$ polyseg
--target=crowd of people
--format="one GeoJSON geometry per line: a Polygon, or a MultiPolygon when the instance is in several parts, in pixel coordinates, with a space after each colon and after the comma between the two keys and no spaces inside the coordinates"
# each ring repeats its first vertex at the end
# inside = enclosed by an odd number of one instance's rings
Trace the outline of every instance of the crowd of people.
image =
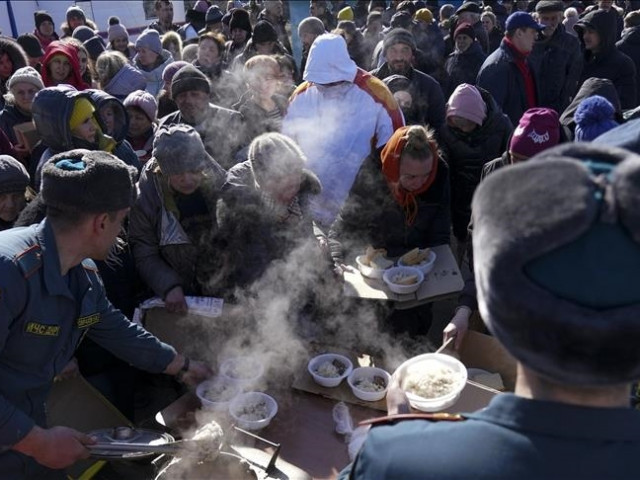
{"type": "MultiPolygon", "coordinates": [[[[34,11],[34,29],[15,38],[0,36],[0,294],[0,471],[12,478],[46,478],[86,454],[87,437],[65,429],[45,429],[43,404],[54,378],[75,371],[106,378],[110,398],[127,416],[134,416],[129,364],[146,371],[173,374],[192,382],[211,373],[203,363],[191,361],[127,320],[144,297],[160,296],[169,312],[186,313],[188,296],[214,296],[239,305],[252,298],[254,286],[282,264],[303,258],[290,281],[308,290],[296,299],[299,316],[322,326],[324,317],[339,310],[356,314],[364,305],[341,298],[341,278],[356,256],[372,245],[395,257],[415,248],[451,245],[459,264],[467,263],[471,273],[442,336],[459,348],[475,311],[523,366],[520,395],[566,402],[576,391],[559,392],[552,385],[599,386],[604,399],[607,385],[627,385],[638,372],[635,354],[625,347],[616,358],[624,366],[615,371],[601,364],[618,344],[629,345],[635,334],[604,334],[606,327],[586,320],[591,315],[614,321],[623,313],[598,313],[625,306],[632,317],[640,299],[626,274],[638,261],[636,213],[630,203],[640,143],[640,1],[471,1],[451,3],[415,0],[309,1],[309,16],[294,26],[289,19],[290,1],[219,2],[199,0],[176,25],[171,0],[156,0],[154,21],[133,40],[117,16],[98,27],[79,6],[70,5],[60,26],[47,11],[34,11]],[[618,177],[623,212],[603,220],[619,227],[608,234],[584,219],[595,209],[580,182],[600,185],[618,177]],[[630,261],[605,258],[621,268],[610,284],[602,280],[585,287],[598,266],[584,263],[576,273],[561,275],[608,238],[630,261]],[[560,333],[534,335],[537,323],[560,333]],[[292,43],[302,45],[301,62],[294,61],[292,43]],[[584,336],[568,334],[570,328],[585,329],[584,336]],[[54,445],[67,453],[58,457],[50,453],[54,445]],[[566,255],[547,256],[556,247],[566,255]],[[592,349],[604,358],[588,359],[592,349]],[[567,355],[566,369],[556,366],[567,355]]],[[[434,433],[415,430],[374,435],[344,478],[377,478],[384,461],[405,465],[394,478],[411,478],[422,466],[419,453],[410,449],[385,460],[376,454],[393,435],[423,435],[469,443],[491,433],[490,427],[460,425],[434,433]]],[[[377,301],[374,310],[380,330],[400,339],[424,339],[433,324],[431,303],[405,310],[377,301]]],[[[510,398],[474,420],[499,425],[500,412],[528,408],[510,398]]],[[[528,470],[529,459],[513,470],[483,470],[485,476],[545,476],[548,470],[528,470]]],[[[538,406],[530,415],[565,416],[564,410],[538,406]]],[[[511,445],[519,442],[512,430],[490,438],[511,445]]],[[[603,188],[598,201],[614,202],[612,187],[603,188]]],[[[467,467],[470,474],[488,449],[490,442],[467,467]]],[[[554,436],[553,422],[536,434],[554,436]]],[[[523,447],[519,455],[536,457],[523,447]]]]}

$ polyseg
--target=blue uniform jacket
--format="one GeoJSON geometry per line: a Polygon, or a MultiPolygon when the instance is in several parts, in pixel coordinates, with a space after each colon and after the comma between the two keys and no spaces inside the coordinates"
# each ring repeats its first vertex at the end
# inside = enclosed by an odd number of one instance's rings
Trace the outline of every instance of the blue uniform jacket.
{"type": "MultiPolygon", "coordinates": [[[[17,228],[0,232],[0,452],[7,449],[22,439],[35,424],[45,427],[45,404],[53,379],[70,360],[85,334],[109,351],[138,368],[153,372],[162,372],[174,357],[175,350],[129,320],[107,300],[101,280],[92,261],[86,260],[62,277],[53,231],[46,218],[41,224],[23,228],[17,228]]],[[[0,471],[6,471],[8,457],[20,456],[14,452],[0,453],[0,471]]]]}
{"type": "Polygon", "coordinates": [[[372,428],[354,463],[341,472],[338,480],[355,479],[371,480],[390,479],[414,480],[431,479],[516,479],[520,480],[549,479],[613,479],[634,477],[640,445],[640,412],[629,408],[601,408],[583,407],[554,402],[527,399],[510,394],[502,394],[493,398],[488,407],[475,413],[463,415],[468,419],[460,422],[407,420],[372,428]]]}

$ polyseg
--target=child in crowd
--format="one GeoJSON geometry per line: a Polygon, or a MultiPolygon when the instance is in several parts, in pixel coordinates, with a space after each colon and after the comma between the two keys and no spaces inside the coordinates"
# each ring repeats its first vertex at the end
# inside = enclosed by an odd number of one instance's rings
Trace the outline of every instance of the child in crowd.
{"type": "Polygon", "coordinates": [[[95,117],[95,108],[92,102],[84,96],[78,96],[75,100],[73,110],[69,122],[72,137],[78,141],[74,142],[76,147],[80,148],[84,143],[86,148],[93,150],[99,149],[108,152],[112,152],[116,142],[111,138],[103,133],[99,126],[95,117]]]}
{"type": "Polygon", "coordinates": [[[156,128],[155,123],[158,109],[158,105],[155,98],[147,92],[139,90],[128,95],[124,102],[129,118],[129,125],[127,139],[135,151],[141,164],[144,164],[151,157],[153,149],[153,141],[156,128]]]}
{"type": "Polygon", "coordinates": [[[124,25],[121,24],[118,17],[113,16],[109,18],[108,37],[109,44],[108,45],[108,49],[120,52],[130,61],[135,55],[135,49],[134,45],[130,43],[128,32],[124,25]]]}

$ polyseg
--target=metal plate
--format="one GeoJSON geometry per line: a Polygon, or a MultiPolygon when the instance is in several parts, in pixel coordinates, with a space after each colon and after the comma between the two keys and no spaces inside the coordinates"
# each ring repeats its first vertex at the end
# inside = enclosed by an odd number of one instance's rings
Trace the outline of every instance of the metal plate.
{"type": "MultiPolygon", "coordinates": [[[[96,430],[88,433],[88,435],[96,438],[98,442],[111,443],[115,442],[134,443],[143,443],[149,445],[161,445],[175,442],[174,437],[170,434],[148,429],[138,429],[127,427],[116,427],[96,430]]],[[[139,452],[132,452],[124,453],[96,450],[91,452],[91,457],[109,460],[138,460],[152,458],[159,455],[155,453],[139,452]]]]}

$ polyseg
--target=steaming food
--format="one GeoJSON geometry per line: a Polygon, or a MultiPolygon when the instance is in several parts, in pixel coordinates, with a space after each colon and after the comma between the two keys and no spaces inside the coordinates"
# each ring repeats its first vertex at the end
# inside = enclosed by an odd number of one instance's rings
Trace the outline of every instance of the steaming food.
{"type": "Polygon", "coordinates": [[[404,383],[404,390],[424,398],[430,399],[440,397],[448,394],[454,391],[460,380],[461,376],[449,367],[437,361],[430,360],[411,366],[407,371],[404,383]]]}
{"type": "Polygon", "coordinates": [[[255,377],[258,370],[258,367],[254,361],[246,359],[237,359],[228,365],[227,365],[225,369],[224,374],[229,377],[239,380],[246,380],[251,379],[255,377]]]}
{"type": "Polygon", "coordinates": [[[326,361],[319,365],[317,369],[315,370],[317,374],[323,377],[334,378],[342,376],[346,372],[346,367],[343,363],[336,359],[330,361],[326,361]]]}
{"type": "Polygon", "coordinates": [[[270,413],[269,407],[267,403],[263,401],[259,401],[256,403],[249,403],[244,405],[237,410],[236,415],[240,420],[247,421],[259,421],[264,419],[268,417],[270,413]]]}
{"type": "Polygon", "coordinates": [[[215,402],[226,402],[232,399],[235,395],[237,391],[233,386],[224,384],[219,384],[213,385],[205,390],[204,389],[203,395],[206,399],[215,402]]]}
{"type": "Polygon", "coordinates": [[[402,272],[399,272],[391,278],[391,282],[395,284],[402,285],[412,285],[418,282],[418,275],[414,274],[410,274],[402,272]]]}
{"type": "Polygon", "coordinates": [[[393,265],[392,261],[386,258],[387,253],[386,249],[375,249],[369,245],[366,249],[364,257],[362,263],[373,268],[380,269],[385,269],[393,265]]]}
{"type": "Polygon", "coordinates": [[[415,248],[403,255],[400,259],[404,265],[410,266],[414,266],[419,265],[425,262],[428,258],[431,250],[428,248],[421,250],[419,248],[415,248]]]}
{"type": "Polygon", "coordinates": [[[192,439],[194,441],[187,444],[195,449],[195,453],[200,461],[212,461],[217,458],[223,438],[223,431],[219,424],[214,421],[212,421],[199,428],[195,433],[192,439]]]}
{"type": "Polygon", "coordinates": [[[377,392],[385,390],[386,386],[386,382],[384,378],[378,375],[374,375],[372,379],[367,378],[363,378],[358,380],[354,382],[354,386],[355,386],[360,390],[368,392],[377,392]]]}

